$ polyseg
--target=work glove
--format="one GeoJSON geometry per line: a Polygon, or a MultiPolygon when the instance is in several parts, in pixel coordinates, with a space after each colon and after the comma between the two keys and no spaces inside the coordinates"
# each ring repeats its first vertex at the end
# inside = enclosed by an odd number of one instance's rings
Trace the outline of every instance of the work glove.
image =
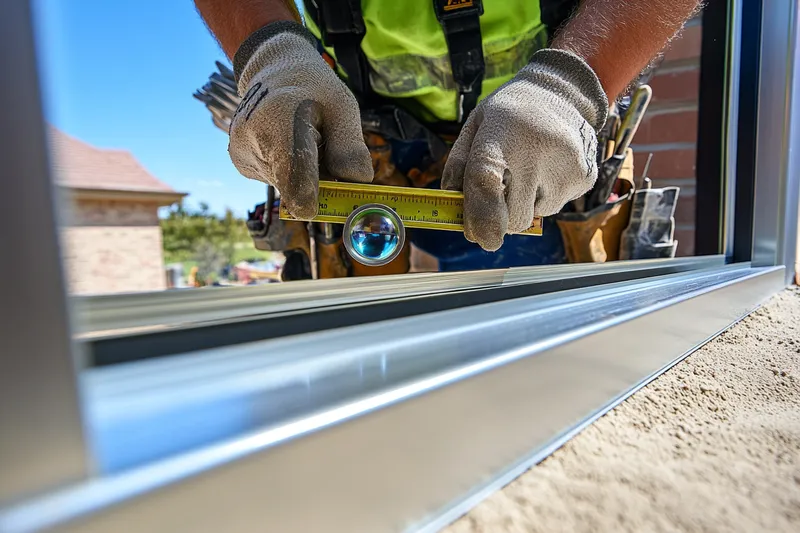
{"type": "Polygon", "coordinates": [[[234,67],[241,101],[233,117],[230,128],[229,153],[233,163],[243,176],[272,184],[280,192],[282,201],[291,214],[302,219],[313,218],[317,213],[318,182],[321,164],[330,176],[348,181],[370,182],[373,177],[371,157],[363,139],[359,109],[355,98],[317,51],[313,37],[302,25],[292,22],[278,22],[266,26],[249,37],[234,56],[234,67]]]}
{"type": "Polygon", "coordinates": [[[442,189],[463,190],[465,237],[488,251],[500,249],[505,234],[520,232],[530,227],[534,216],[548,216],[556,213],[568,202],[581,196],[593,186],[597,176],[597,133],[604,124],[608,110],[607,98],[597,76],[583,60],[570,52],[549,49],[536,52],[531,62],[512,79],[481,101],[470,115],[452,148],[443,172],[442,189]]]}

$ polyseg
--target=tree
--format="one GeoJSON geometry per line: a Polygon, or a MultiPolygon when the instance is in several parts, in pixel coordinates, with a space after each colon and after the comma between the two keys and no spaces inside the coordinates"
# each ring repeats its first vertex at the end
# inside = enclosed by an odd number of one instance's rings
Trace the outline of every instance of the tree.
{"type": "Polygon", "coordinates": [[[216,281],[216,275],[224,266],[230,262],[225,252],[219,245],[204,239],[199,242],[195,248],[193,258],[197,263],[198,270],[195,277],[205,283],[216,281]]]}
{"type": "Polygon", "coordinates": [[[236,218],[229,208],[223,216],[219,217],[210,212],[208,204],[202,202],[197,210],[188,209],[182,205],[173,206],[160,222],[163,236],[163,245],[166,262],[198,261],[198,253],[204,257],[210,257],[208,249],[213,247],[224,263],[219,267],[232,263],[236,244],[251,241],[244,220],[236,218]]]}

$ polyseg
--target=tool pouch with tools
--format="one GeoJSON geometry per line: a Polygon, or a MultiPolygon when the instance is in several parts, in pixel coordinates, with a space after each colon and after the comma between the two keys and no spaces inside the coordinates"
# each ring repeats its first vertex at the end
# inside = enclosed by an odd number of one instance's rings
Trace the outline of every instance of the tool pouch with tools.
{"type": "Polygon", "coordinates": [[[636,190],[633,177],[633,153],[629,146],[652,96],[652,89],[647,85],[641,85],[631,93],[628,109],[621,122],[615,106],[598,136],[598,143],[601,148],[598,152],[598,177],[591,191],[584,196],[572,202],[571,209],[558,215],[557,222],[561,231],[569,262],[602,262],[619,259],[638,259],[674,257],[677,245],[674,239],[674,213],[678,195],[678,187],[651,189],[647,173],[652,153],[643,172],[641,190],[636,190]]]}
{"type": "Polygon", "coordinates": [[[633,178],[633,151],[628,149],[618,177],[611,201],[604,202],[588,211],[578,212],[563,212],[556,216],[556,221],[561,232],[567,259],[571,263],[612,261],[619,259],[620,241],[622,232],[628,224],[630,214],[631,198],[634,189],[633,178]]]}

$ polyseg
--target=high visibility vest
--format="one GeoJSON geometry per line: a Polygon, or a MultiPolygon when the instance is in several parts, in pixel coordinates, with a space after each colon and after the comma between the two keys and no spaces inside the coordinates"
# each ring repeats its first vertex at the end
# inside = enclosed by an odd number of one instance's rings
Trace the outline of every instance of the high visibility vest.
{"type": "MultiPolygon", "coordinates": [[[[431,122],[457,120],[458,94],[454,82],[444,33],[435,13],[432,0],[360,0],[366,32],[361,45],[370,67],[369,79],[372,89],[376,94],[389,99],[410,110],[421,120],[431,122]]],[[[534,52],[546,46],[547,35],[538,0],[484,0],[480,23],[485,69],[479,100],[511,78],[529,62],[534,52]]],[[[307,28],[320,40],[321,32],[307,12],[305,18],[307,28]]],[[[326,46],[326,51],[335,59],[334,49],[326,46]]],[[[340,70],[342,77],[347,74],[340,70]]]]}

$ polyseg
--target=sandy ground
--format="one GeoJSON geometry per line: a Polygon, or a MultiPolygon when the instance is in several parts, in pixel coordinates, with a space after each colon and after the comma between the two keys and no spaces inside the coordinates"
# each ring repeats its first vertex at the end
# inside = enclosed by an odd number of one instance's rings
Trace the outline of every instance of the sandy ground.
{"type": "Polygon", "coordinates": [[[748,532],[775,531],[800,533],[800,290],[793,288],[775,297],[766,305],[621,404],[546,460],[503,488],[445,530],[449,533],[487,532],[725,531],[748,532]]]}

